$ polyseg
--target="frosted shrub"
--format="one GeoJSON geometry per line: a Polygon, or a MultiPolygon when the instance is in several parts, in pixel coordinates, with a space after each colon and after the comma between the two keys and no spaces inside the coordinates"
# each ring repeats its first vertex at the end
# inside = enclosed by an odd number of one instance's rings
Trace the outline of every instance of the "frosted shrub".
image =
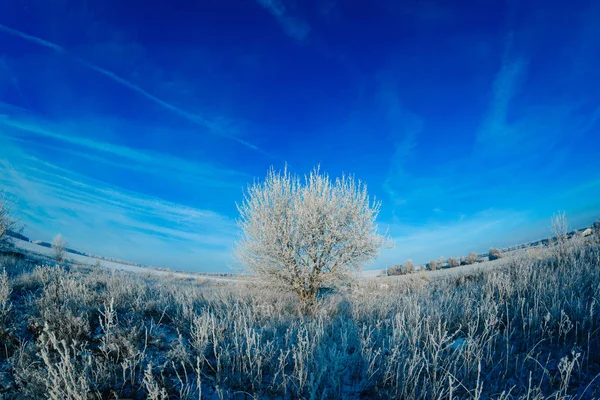
{"type": "Polygon", "coordinates": [[[12,291],[12,286],[5,269],[3,267],[0,277],[0,334],[1,336],[4,325],[5,320],[12,307],[10,301],[10,295],[12,291]]]}
{"type": "Polygon", "coordinates": [[[472,251],[466,259],[467,264],[473,264],[477,262],[478,261],[478,257],[477,253],[473,252],[472,251]]]}
{"type": "Polygon", "coordinates": [[[52,242],[52,248],[55,260],[60,263],[64,262],[67,243],[63,236],[59,234],[54,237],[54,238],[52,242]]]}
{"type": "Polygon", "coordinates": [[[390,276],[400,275],[401,274],[401,270],[403,266],[401,264],[397,264],[392,266],[387,269],[387,275],[390,276]]]}
{"type": "Polygon", "coordinates": [[[488,255],[490,261],[499,259],[503,257],[503,255],[502,251],[496,248],[491,248],[488,255]]]}
{"type": "Polygon", "coordinates": [[[438,265],[438,261],[436,260],[431,260],[427,265],[428,269],[432,271],[435,271],[437,269],[438,265]]]}
{"type": "Polygon", "coordinates": [[[364,263],[376,257],[380,249],[389,241],[386,237],[378,234],[375,222],[381,203],[369,200],[366,185],[350,176],[343,176],[333,181],[316,167],[302,180],[286,170],[280,173],[271,168],[264,183],[256,183],[249,187],[243,202],[238,208],[240,215],[239,225],[243,234],[236,251],[238,261],[263,278],[294,291],[304,303],[313,301],[320,287],[336,285],[345,280],[364,263]]]}
{"type": "Polygon", "coordinates": [[[14,219],[12,215],[12,211],[10,207],[7,199],[2,191],[0,191],[0,249],[5,245],[10,242],[10,236],[7,234],[11,231],[18,231],[19,229],[18,222],[14,219]]]}
{"type": "Polygon", "coordinates": [[[145,371],[144,376],[143,383],[148,395],[147,399],[154,400],[166,400],[169,398],[168,394],[164,388],[161,388],[155,379],[152,370],[152,363],[150,363],[145,371]]]}
{"type": "Polygon", "coordinates": [[[592,225],[592,229],[593,231],[596,235],[600,235],[600,220],[596,220],[592,225]]]}
{"type": "Polygon", "coordinates": [[[414,264],[411,263],[413,262],[408,262],[404,264],[399,264],[392,266],[388,268],[387,273],[388,276],[403,275],[409,274],[413,272],[414,272],[414,264]]]}
{"type": "Polygon", "coordinates": [[[46,326],[44,334],[40,338],[40,354],[46,368],[46,377],[45,381],[48,397],[54,400],[66,399],[79,400],[87,400],[92,392],[90,379],[91,369],[93,368],[92,357],[82,349],[80,345],[76,342],[69,344],[65,341],[58,340],[54,334],[46,326]]]}
{"type": "Polygon", "coordinates": [[[46,325],[59,340],[79,340],[88,336],[90,330],[86,306],[95,302],[94,293],[89,290],[85,283],[77,279],[61,268],[40,267],[34,271],[43,285],[42,292],[35,302],[39,313],[39,318],[35,318],[31,323],[39,329],[46,325]]]}
{"type": "Polygon", "coordinates": [[[551,231],[553,235],[553,240],[555,243],[554,250],[558,260],[563,261],[568,253],[569,239],[569,227],[566,216],[564,212],[559,211],[553,215],[551,219],[551,231]]]}
{"type": "Polygon", "coordinates": [[[447,261],[448,267],[453,268],[451,267],[456,267],[460,265],[460,263],[459,259],[453,257],[449,257],[447,261]]]}
{"type": "Polygon", "coordinates": [[[553,215],[551,219],[551,231],[553,235],[555,240],[560,244],[566,242],[568,238],[569,228],[565,212],[559,211],[553,215]]]}

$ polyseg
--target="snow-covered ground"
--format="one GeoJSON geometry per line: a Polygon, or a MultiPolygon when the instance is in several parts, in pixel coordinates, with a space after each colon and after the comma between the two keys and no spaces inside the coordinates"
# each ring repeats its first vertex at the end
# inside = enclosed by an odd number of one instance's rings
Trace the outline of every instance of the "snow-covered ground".
{"type": "Polygon", "coordinates": [[[385,270],[379,269],[375,270],[365,270],[361,271],[360,275],[364,277],[370,278],[374,278],[379,276],[384,273],[385,273],[385,270]]]}
{"type": "MultiPolygon", "coordinates": [[[[94,267],[98,263],[103,267],[115,270],[121,270],[136,273],[168,277],[178,279],[192,279],[234,283],[244,281],[244,279],[238,279],[231,277],[220,277],[216,276],[163,270],[129,265],[111,261],[101,260],[94,258],[70,253],[66,253],[66,258],[71,262],[94,267]]],[[[496,265],[497,263],[484,262],[486,263],[463,266],[447,269],[441,269],[437,271],[420,271],[420,273],[433,277],[440,277],[449,275],[471,273],[481,269],[489,268],[490,265],[496,265]]],[[[17,247],[29,252],[49,257],[53,256],[52,249],[29,242],[16,239],[14,243],[17,247]]],[[[360,272],[360,277],[371,279],[379,277],[386,271],[378,268],[373,270],[364,270],[360,272]]],[[[398,277],[391,277],[392,279],[398,277]]]]}
{"type": "MultiPolygon", "coordinates": [[[[227,278],[208,275],[197,274],[181,272],[177,272],[134,266],[111,261],[101,260],[94,258],[66,252],[66,258],[69,262],[85,265],[96,266],[98,262],[100,266],[110,269],[119,270],[142,274],[147,274],[157,276],[162,276],[179,279],[188,279],[207,280],[223,282],[240,282],[240,280],[232,278],[227,278]]],[[[17,239],[14,243],[16,247],[35,254],[52,257],[53,253],[52,249],[47,247],[41,246],[37,244],[17,239]]]]}
{"type": "MultiPolygon", "coordinates": [[[[74,263],[85,265],[94,266],[98,263],[103,267],[110,269],[121,270],[135,273],[155,275],[156,276],[168,276],[174,278],[189,279],[208,280],[224,282],[239,282],[242,280],[229,277],[228,278],[215,276],[189,273],[178,271],[178,272],[135,266],[85,256],[66,252],[66,256],[67,260],[74,263]]],[[[31,242],[15,239],[14,243],[17,247],[29,252],[49,257],[53,256],[52,249],[47,247],[36,244],[31,242]]],[[[360,276],[367,278],[375,278],[381,275],[385,270],[378,269],[376,270],[365,270],[360,272],[360,276]]]]}

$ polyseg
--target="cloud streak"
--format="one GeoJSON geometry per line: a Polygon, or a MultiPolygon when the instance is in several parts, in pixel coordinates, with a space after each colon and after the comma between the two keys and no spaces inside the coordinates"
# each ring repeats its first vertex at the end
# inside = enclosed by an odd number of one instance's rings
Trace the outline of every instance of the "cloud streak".
{"type": "Polygon", "coordinates": [[[393,88],[390,82],[381,83],[381,88],[378,94],[380,106],[382,111],[383,119],[385,121],[389,136],[392,140],[395,146],[395,150],[390,161],[390,167],[384,185],[384,189],[387,193],[395,206],[400,206],[406,202],[403,191],[408,173],[406,170],[406,163],[413,157],[418,137],[422,133],[424,122],[422,118],[404,106],[398,94],[393,88]]]}
{"type": "Polygon", "coordinates": [[[520,83],[526,72],[528,63],[525,59],[512,56],[512,44],[514,36],[513,33],[509,33],[506,43],[501,65],[499,70],[494,79],[492,90],[492,100],[486,116],[485,117],[481,128],[478,133],[477,140],[479,144],[485,147],[489,147],[500,146],[504,147],[514,145],[514,141],[517,137],[509,125],[507,120],[507,116],[510,104],[520,88],[520,83]]]}
{"type": "Polygon", "coordinates": [[[217,122],[212,121],[199,115],[193,114],[151,94],[139,86],[108,70],[93,64],[71,53],[65,48],[59,45],[12,28],[0,24],[0,31],[52,50],[58,53],[68,56],[81,65],[94,71],[135,92],[161,107],[178,115],[189,121],[205,128],[212,133],[235,141],[253,150],[261,151],[258,147],[251,143],[228,133],[227,126],[217,122]]]}
{"type": "MultiPolygon", "coordinates": [[[[4,107],[0,103],[0,127],[4,136],[14,142],[20,142],[25,145],[38,146],[39,138],[51,139],[61,145],[53,146],[54,150],[85,158],[91,161],[100,162],[119,168],[183,179],[191,177],[199,179],[208,186],[225,186],[228,179],[246,177],[245,174],[233,170],[217,168],[206,164],[200,164],[162,153],[153,152],[148,150],[142,151],[128,147],[81,137],[77,128],[68,128],[64,126],[56,126],[31,116],[18,115],[12,107],[4,107]],[[114,159],[124,160],[120,163],[114,159]]],[[[46,143],[47,148],[52,146],[46,143]]]]}
{"type": "Polygon", "coordinates": [[[299,42],[304,42],[310,34],[311,26],[306,22],[291,15],[281,0],[257,0],[258,4],[267,10],[277,21],[287,35],[299,42]]]}
{"type": "Polygon", "coordinates": [[[229,218],[210,210],[199,209],[132,192],[121,190],[25,155],[14,146],[6,159],[0,161],[0,184],[17,202],[20,217],[27,226],[26,233],[34,235],[33,239],[49,240],[55,233],[62,232],[74,248],[151,265],[180,268],[201,271],[224,271],[230,262],[230,249],[237,235],[235,222],[229,218]]]}

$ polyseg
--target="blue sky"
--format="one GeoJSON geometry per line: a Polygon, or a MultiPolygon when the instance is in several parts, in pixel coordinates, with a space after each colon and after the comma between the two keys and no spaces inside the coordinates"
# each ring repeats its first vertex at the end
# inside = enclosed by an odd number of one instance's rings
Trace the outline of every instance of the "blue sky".
{"type": "Polygon", "coordinates": [[[330,174],[353,173],[368,184],[369,192],[383,202],[378,225],[395,239],[396,246],[369,267],[384,267],[410,259],[421,262],[440,257],[458,256],[548,236],[549,216],[563,209],[575,229],[600,217],[600,34],[600,1],[387,1],[285,0],[168,2],[39,0],[0,3],[0,186],[13,200],[31,238],[48,240],[60,231],[74,248],[147,264],[199,271],[229,271],[232,247],[238,235],[235,203],[241,201],[245,185],[263,177],[271,165],[304,174],[317,164],[330,174]]]}

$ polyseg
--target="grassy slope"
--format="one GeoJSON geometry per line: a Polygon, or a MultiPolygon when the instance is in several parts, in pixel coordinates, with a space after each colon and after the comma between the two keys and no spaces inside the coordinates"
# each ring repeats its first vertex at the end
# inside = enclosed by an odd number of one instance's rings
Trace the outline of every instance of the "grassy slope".
{"type": "Polygon", "coordinates": [[[416,274],[398,279],[371,280],[321,299],[310,315],[301,315],[294,296],[254,284],[235,285],[176,280],[99,269],[40,267],[9,260],[0,261],[7,271],[0,280],[0,387],[0,398],[199,398],[248,398],[422,398],[600,398],[600,292],[600,247],[597,239],[572,242],[567,248],[544,255],[518,253],[500,262],[480,264],[479,270],[460,275],[435,273],[416,274]]]}

